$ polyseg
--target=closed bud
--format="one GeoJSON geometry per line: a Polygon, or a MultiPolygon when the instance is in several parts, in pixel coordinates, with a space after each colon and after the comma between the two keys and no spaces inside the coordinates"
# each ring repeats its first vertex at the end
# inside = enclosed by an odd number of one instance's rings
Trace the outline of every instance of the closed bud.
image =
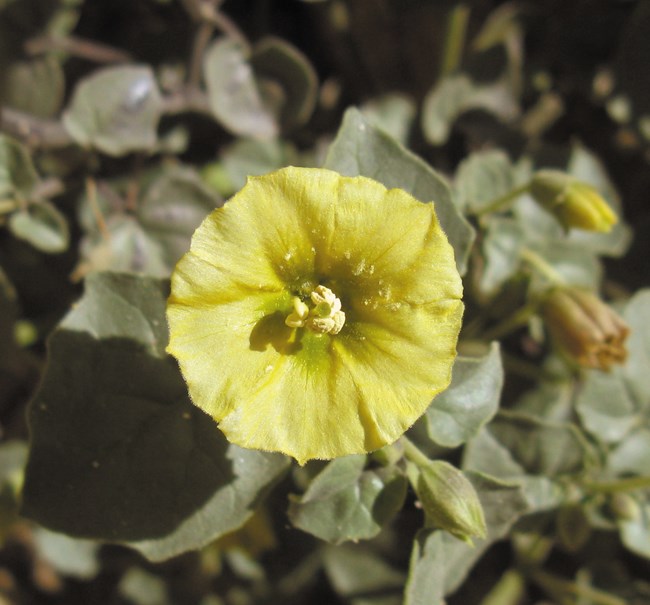
{"type": "Polygon", "coordinates": [[[630,329],[618,314],[593,293],[577,288],[566,287],[552,290],[542,303],[541,312],[553,340],[561,353],[579,366],[607,371],[611,369],[612,365],[624,363],[627,357],[626,341],[630,329]]]}
{"type": "Polygon", "coordinates": [[[626,493],[618,492],[611,495],[609,502],[609,508],[615,519],[622,521],[637,521],[641,516],[641,508],[638,502],[630,495],[626,493]]]}
{"type": "Polygon", "coordinates": [[[618,219],[615,213],[594,187],[577,179],[566,173],[558,170],[540,170],[533,175],[529,190],[534,199],[560,222],[565,229],[574,228],[600,232],[609,232],[618,219]]]}
{"type": "Polygon", "coordinates": [[[475,489],[461,470],[444,461],[431,461],[422,466],[409,463],[407,469],[409,480],[414,488],[425,512],[426,526],[442,529],[471,545],[471,537],[486,538],[486,525],[483,510],[475,489]]]}

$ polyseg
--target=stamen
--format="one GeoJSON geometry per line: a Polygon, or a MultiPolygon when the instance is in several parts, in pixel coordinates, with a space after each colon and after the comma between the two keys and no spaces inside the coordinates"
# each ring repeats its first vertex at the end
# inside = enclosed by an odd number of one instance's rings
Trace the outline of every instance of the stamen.
{"type": "Polygon", "coordinates": [[[297,297],[293,299],[294,310],[285,320],[286,325],[293,328],[307,327],[314,332],[321,334],[329,333],[334,335],[340,332],[345,322],[345,314],[341,309],[341,300],[328,288],[319,284],[310,294],[310,299],[314,306],[310,311],[307,304],[297,297]]]}

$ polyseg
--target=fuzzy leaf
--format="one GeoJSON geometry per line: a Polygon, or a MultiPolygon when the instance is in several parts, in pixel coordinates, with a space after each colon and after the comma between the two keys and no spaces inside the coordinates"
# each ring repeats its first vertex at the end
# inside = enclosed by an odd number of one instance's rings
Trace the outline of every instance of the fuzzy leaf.
{"type": "Polygon", "coordinates": [[[40,251],[48,253],[57,253],[65,251],[69,244],[69,230],[67,221],[54,205],[44,200],[30,204],[26,209],[14,213],[10,216],[8,224],[13,235],[28,242],[40,251]]]}
{"type": "Polygon", "coordinates": [[[650,339],[647,328],[650,321],[650,289],[645,289],[638,292],[628,303],[622,313],[622,317],[628,324],[631,330],[627,345],[629,356],[624,366],[617,367],[610,373],[590,372],[584,385],[577,398],[577,411],[586,429],[604,441],[611,443],[619,443],[636,427],[650,427],[650,376],[648,372],[650,361],[650,339]]]}
{"type": "Polygon", "coordinates": [[[504,121],[512,120],[518,113],[518,108],[512,95],[504,82],[497,82],[487,85],[479,85],[474,83],[465,75],[460,74],[448,77],[439,82],[428,94],[424,101],[422,123],[425,139],[435,145],[442,145],[447,141],[454,121],[464,112],[475,109],[485,110],[504,121]]]}
{"type": "Polygon", "coordinates": [[[299,497],[293,497],[289,509],[289,517],[295,526],[331,543],[337,544],[349,540],[369,539],[378,534],[382,528],[402,507],[406,494],[407,480],[402,474],[390,469],[365,470],[366,456],[347,456],[333,461],[312,481],[306,493],[299,497]]]}
{"type": "Polygon", "coordinates": [[[279,115],[282,126],[287,130],[307,121],[313,112],[318,91],[318,79],[314,69],[306,57],[296,48],[281,38],[271,37],[265,37],[255,45],[251,59],[251,64],[260,82],[270,81],[274,87],[280,87],[280,102],[279,115]]]}
{"type": "Polygon", "coordinates": [[[38,178],[29,153],[26,147],[13,139],[3,134],[0,134],[0,197],[11,196],[11,198],[16,191],[24,197],[28,194],[37,182],[38,178]]]}
{"type": "Polygon", "coordinates": [[[278,134],[279,127],[275,113],[271,107],[267,106],[262,96],[252,67],[249,62],[249,53],[238,41],[223,37],[214,42],[206,53],[203,68],[212,112],[222,125],[234,134],[262,139],[270,138],[278,134]]]}
{"type": "Polygon", "coordinates": [[[286,458],[239,448],[228,444],[212,420],[189,402],[186,387],[173,361],[162,353],[167,340],[164,311],[168,285],[163,281],[116,274],[95,274],[88,279],[86,294],[50,338],[48,369],[30,407],[31,447],[25,480],[23,513],[52,530],[74,536],[128,544],[155,561],[200,547],[243,524],[251,515],[258,501],[287,465],[286,458]]]}
{"type": "Polygon", "coordinates": [[[457,447],[476,434],[481,427],[492,418],[498,408],[504,376],[498,343],[493,343],[488,354],[480,358],[458,357],[453,368],[451,385],[433,400],[425,415],[428,433],[432,440],[445,447],[457,447]]]}
{"type": "Polygon", "coordinates": [[[461,207],[473,211],[479,211],[484,205],[509,193],[515,186],[515,180],[516,176],[514,168],[508,157],[504,152],[496,150],[474,152],[460,163],[455,176],[454,189],[457,195],[458,202],[461,207]]]}
{"type": "Polygon", "coordinates": [[[150,150],[155,146],[157,137],[156,130],[162,111],[162,98],[151,68],[147,66],[120,66],[101,69],[83,80],[76,86],[71,102],[63,116],[63,125],[78,144],[85,147],[94,147],[107,154],[114,156],[121,156],[133,151],[150,150]]]}

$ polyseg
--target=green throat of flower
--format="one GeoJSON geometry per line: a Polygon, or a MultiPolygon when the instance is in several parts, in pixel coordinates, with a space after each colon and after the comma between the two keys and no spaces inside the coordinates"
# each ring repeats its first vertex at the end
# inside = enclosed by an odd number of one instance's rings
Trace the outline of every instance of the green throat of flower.
{"type": "Polygon", "coordinates": [[[341,302],[334,292],[325,286],[319,285],[310,293],[309,300],[312,306],[298,297],[293,297],[293,312],[286,317],[285,324],[292,328],[300,328],[305,327],[318,334],[339,334],[345,323],[345,314],[341,309],[341,302]]]}

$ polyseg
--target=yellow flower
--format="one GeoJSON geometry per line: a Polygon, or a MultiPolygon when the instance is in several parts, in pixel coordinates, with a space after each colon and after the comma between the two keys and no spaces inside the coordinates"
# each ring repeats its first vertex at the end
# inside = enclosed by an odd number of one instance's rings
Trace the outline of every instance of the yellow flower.
{"type": "Polygon", "coordinates": [[[555,216],[565,229],[574,228],[600,232],[609,232],[619,219],[611,208],[594,187],[558,170],[540,170],[534,174],[530,184],[530,192],[533,197],[542,207],[555,216]]]}
{"type": "Polygon", "coordinates": [[[402,190],[390,189],[366,177],[348,178],[323,169],[289,167],[265,176],[252,178],[231,200],[208,216],[194,234],[190,251],[180,260],[173,275],[168,310],[171,340],[167,350],[177,358],[194,403],[214,417],[230,442],[249,448],[282,452],[304,462],[372,451],[398,439],[426,409],[434,396],[448,386],[462,317],[462,286],[451,247],[438,222],[433,205],[419,202],[402,190]]]}

